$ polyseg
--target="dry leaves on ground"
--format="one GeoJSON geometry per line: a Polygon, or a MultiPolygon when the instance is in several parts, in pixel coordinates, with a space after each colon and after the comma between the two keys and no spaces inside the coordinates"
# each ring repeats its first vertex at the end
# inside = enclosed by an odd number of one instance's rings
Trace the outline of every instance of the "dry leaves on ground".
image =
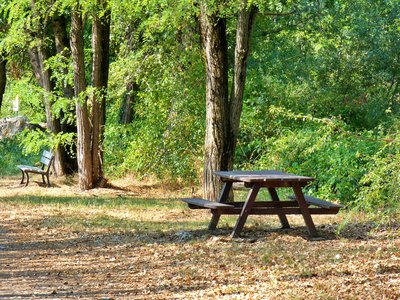
{"type": "MultiPolygon", "coordinates": [[[[375,230],[368,221],[348,224],[338,237],[335,232],[342,216],[316,218],[316,222],[323,239],[314,241],[309,239],[301,218],[289,217],[294,229],[280,231],[275,217],[251,217],[241,239],[229,239],[230,228],[225,226],[214,234],[207,232],[204,225],[210,217],[206,211],[190,211],[183,206],[163,210],[151,208],[147,211],[121,208],[108,209],[94,206],[82,207],[77,210],[70,206],[41,204],[30,204],[9,201],[15,193],[37,193],[37,188],[23,190],[9,187],[3,182],[0,188],[0,229],[0,299],[244,299],[400,299],[400,245],[399,226],[375,230]],[[157,230],[134,227],[109,227],[91,223],[85,227],[60,222],[78,214],[77,223],[82,218],[90,219],[92,214],[119,216],[132,222],[140,218],[142,224],[149,222],[167,222],[168,226],[157,230]],[[194,221],[194,229],[186,230],[183,224],[194,221]]],[[[77,192],[62,186],[63,194],[77,192]]],[[[107,190],[102,190],[99,194],[107,198],[107,190]]],[[[110,199],[116,198],[115,191],[109,194],[110,199]]],[[[51,192],[41,188],[42,193],[51,192]]],[[[92,194],[87,197],[99,197],[92,194]]]]}

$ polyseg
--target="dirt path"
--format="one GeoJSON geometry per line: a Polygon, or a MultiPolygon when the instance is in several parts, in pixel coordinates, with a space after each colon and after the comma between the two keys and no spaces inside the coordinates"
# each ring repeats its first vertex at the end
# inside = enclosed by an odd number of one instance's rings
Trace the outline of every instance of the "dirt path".
{"type": "MultiPolygon", "coordinates": [[[[374,230],[373,224],[361,221],[347,225],[339,236],[335,235],[340,217],[317,219],[318,229],[325,239],[318,241],[310,241],[301,219],[293,218],[294,230],[276,230],[277,219],[256,219],[246,227],[243,239],[228,239],[230,228],[222,229],[215,235],[210,235],[201,224],[196,230],[180,231],[173,227],[162,230],[122,230],[91,225],[79,230],[51,221],[55,216],[59,220],[71,218],[72,212],[62,206],[42,204],[29,205],[16,201],[10,201],[13,193],[37,193],[36,189],[25,191],[9,188],[0,195],[0,299],[259,299],[400,299],[400,233],[398,225],[374,230]]],[[[162,216],[156,211],[150,212],[148,219],[179,223],[178,214],[181,218],[208,219],[208,215],[182,209],[162,216]]],[[[142,212],[126,211],[119,210],[121,219],[133,214],[134,218],[145,218],[142,212]]],[[[84,212],[88,221],[90,212],[99,208],[88,207],[84,212]]],[[[42,189],[41,193],[54,192],[42,189]]],[[[107,212],[101,209],[98,214],[107,212]]],[[[102,190],[99,195],[108,192],[102,190]]],[[[118,215],[118,209],[112,213],[118,215]]]]}

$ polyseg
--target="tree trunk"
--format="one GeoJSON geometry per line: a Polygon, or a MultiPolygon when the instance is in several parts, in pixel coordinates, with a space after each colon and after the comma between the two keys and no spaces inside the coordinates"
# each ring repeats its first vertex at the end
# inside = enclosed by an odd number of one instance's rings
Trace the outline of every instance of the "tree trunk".
{"type": "Polygon", "coordinates": [[[205,150],[204,183],[204,198],[212,200],[216,200],[220,192],[221,186],[220,180],[213,175],[214,171],[233,169],[236,144],[239,132],[240,119],[242,108],[244,88],[246,77],[247,59],[249,54],[250,38],[256,11],[254,7],[248,8],[247,1],[243,0],[241,9],[238,15],[235,52],[234,73],[230,100],[228,97],[228,54],[225,20],[218,16],[219,11],[214,9],[210,14],[205,3],[201,3],[200,14],[200,23],[202,40],[206,59],[206,127],[205,150]]]}
{"type": "MultiPolygon", "coordinates": [[[[42,46],[41,46],[31,48],[29,52],[31,64],[37,81],[44,91],[43,100],[44,105],[45,109],[46,121],[48,128],[53,134],[58,134],[60,131],[60,120],[54,117],[52,113],[51,92],[55,89],[51,79],[50,71],[44,67],[44,63],[47,58],[48,60],[48,55],[42,46]]],[[[59,176],[66,174],[66,167],[64,151],[58,147],[55,151],[55,156],[53,166],[55,173],[59,176]]]]}
{"type": "Polygon", "coordinates": [[[1,111],[3,99],[3,97],[5,90],[7,80],[6,73],[6,68],[7,60],[2,58],[0,55],[0,111],[1,111]]]}
{"type": "Polygon", "coordinates": [[[230,125],[229,136],[227,140],[227,148],[226,153],[228,153],[229,160],[228,165],[228,169],[232,169],[233,167],[234,160],[240,125],[240,120],[243,104],[243,99],[247,70],[247,61],[250,50],[250,44],[252,29],[255,20],[257,9],[253,6],[247,9],[247,0],[241,5],[245,6],[239,11],[237,24],[236,35],[235,55],[232,86],[230,100],[230,125]]]}
{"type": "MultiPolygon", "coordinates": [[[[54,36],[55,47],[57,54],[64,56],[67,60],[69,57],[69,50],[70,44],[67,31],[66,20],[63,15],[57,15],[53,17],[52,25],[54,36]]],[[[77,161],[76,156],[68,153],[65,149],[60,147],[60,154],[65,162],[66,168],[65,170],[67,174],[70,174],[77,171],[77,161]]],[[[69,124],[63,121],[66,113],[75,115],[75,110],[66,112],[60,110],[60,121],[61,119],[60,128],[61,132],[67,133],[76,133],[77,129],[75,124],[69,124]]],[[[73,102],[74,92],[74,88],[69,84],[63,81],[62,86],[63,95],[67,99],[71,99],[73,102]]],[[[66,68],[63,70],[64,76],[68,75],[69,70],[66,68]]]]}
{"type": "Polygon", "coordinates": [[[92,165],[91,138],[90,125],[88,111],[86,89],[84,53],[83,23],[79,3],[75,5],[72,13],[71,24],[71,50],[73,59],[74,73],[74,93],[76,100],[76,110],[77,132],[78,137],[77,142],[77,153],[79,180],[79,188],[82,190],[87,190],[93,187],[92,165]]]}
{"type": "MultiPolygon", "coordinates": [[[[64,16],[55,16],[53,20],[53,27],[55,46],[57,53],[62,55],[67,58],[69,58],[68,52],[69,46],[70,48],[70,43],[66,29],[67,28],[66,21],[64,16]]],[[[64,82],[62,87],[63,91],[64,97],[72,99],[74,96],[74,90],[72,86],[64,82]]],[[[65,76],[68,74],[69,70],[67,68],[63,70],[65,76]]]]}
{"type": "Polygon", "coordinates": [[[211,200],[216,200],[219,194],[221,187],[220,181],[214,176],[213,171],[226,170],[228,166],[228,162],[225,151],[225,144],[228,134],[228,118],[229,114],[228,99],[228,57],[225,20],[220,18],[214,14],[209,15],[206,4],[202,2],[201,7],[200,23],[202,40],[205,53],[206,65],[206,124],[205,147],[204,186],[204,198],[211,200]]]}
{"type": "Polygon", "coordinates": [[[103,151],[101,145],[103,141],[105,120],[106,104],[106,91],[108,82],[109,68],[109,47],[110,25],[110,12],[106,7],[106,1],[100,0],[97,3],[102,11],[102,13],[97,13],[94,17],[92,29],[92,49],[93,53],[92,72],[92,82],[94,90],[92,108],[92,146],[93,168],[93,182],[96,184],[100,182],[104,177],[102,164],[103,162],[103,151]]]}
{"type": "MultiPolygon", "coordinates": [[[[45,37],[47,36],[47,32],[42,32],[39,30],[34,34],[34,38],[38,39],[39,45],[31,48],[29,52],[32,67],[36,78],[39,84],[44,90],[43,100],[45,108],[46,121],[48,128],[53,134],[57,134],[61,132],[61,124],[60,119],[55,117],[52,112],[52,103],[51,96],[55,86],[51,78],[51,71],[45,68],[45,62],[50,56],[49,52],[45,44],[45,37]]],[[[55,155],[53,167],[57,175],[65,175],[67,172],[67,168],[65,152],[60,146],[53,150],[55,151],[55,155]]],[[[36,18],[37,16],[35,5],[35,0],[32,0],[31,7],[34,12],[33,14],[36,18]]],[[[44,20],[40,20],[41,22],[45,22],[44,20]]]]}
{"type": "Polygon", "coordinates": [[[135,103],[136,94],[137,94],[139,88],[137,84],[135,82],[131,82],[127,84],[127,91],[125,96],[124,96],[120,111],[120,124],[128,124],[132,122],[134,116],[133,107],[135,103]]]}

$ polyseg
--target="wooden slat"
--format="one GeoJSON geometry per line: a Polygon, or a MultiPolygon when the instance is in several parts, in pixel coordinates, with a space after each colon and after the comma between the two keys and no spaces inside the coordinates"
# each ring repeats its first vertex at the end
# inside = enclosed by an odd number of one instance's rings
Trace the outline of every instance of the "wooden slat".
{"type": "Polygon", "coordinates": [[[47,166],[50,164],[51,161],[52,160],[45,157],[43,155],[40,160],[40,162],[47,166]]]}
{"type": "Polygon", "coordinates": [[[190,208],[195,208],[193,209],[200,208],[208,208],[212,209],[219,208],[230,208],[234,207],[234,206],[227,204],[207,200],[198,198],[184,198],[180,200],[184,201],[182,202],[188,203],[190,208]]]}
{"type": "Polygon", "coordinates": [[[280,171],[272,170],[262,170],[258,171],[222,171],[214,172],[215,175],[220,177],[224,181],[229,181],[250,183],[261,182],[273,182],[273,183],[282,181],[287,183],[294,182],[300,182],[307,183],[314,180],[312,177],[302,176],[286,173],[280,171]]]}
{"type": "Polygon", "coordinates": [[[48,158],[50,160],[53,156],[53,154],[51,152],[44,150],[42,156],[48,158]]]}
{"type": "MultiPolygon", "coordinates": [[[[257,201],[253,203],[253,207],[278,207],[276,208],[283,207],[298,207],[298,205],[297,201],[272,201],[257,201]]],[[[229,202],[225,203],[235,207],[243,207],[244,202],[243,201],[240,201],[236,202],[229,202]]]]}
{"type": "MultiPolygon", "coordinates": [[[[345,206],[338,204],[332,203],[318,198],[306,195],[304,195],[304,197],[306,201],[309,205],[314,205],[319,207],[328,209],[331,208],[342,208],[345,206]]],[[[295,195],[292,195],[288,197],[294,200],[296,199],[295,195]]]]}
{"type": "MultiPolygon", "coordinates": [[[[297,215],[302,213],[299,207],[285,207],[281,208],[265,207],[253,207],[250,212],[250,215],[276,215],[280,213],[287,215],[297,215]]],[[[308,208],[310,214],[312,215],[319,214],[317,215],[337,214],[340,208],[308,208]]],[[[239,215],[243,209],[240,207],[234,207],[226,208],[222,207],[220,208],[211,209],[212,212],[216,211],[221,214],[228,215],[239,215]]]]}

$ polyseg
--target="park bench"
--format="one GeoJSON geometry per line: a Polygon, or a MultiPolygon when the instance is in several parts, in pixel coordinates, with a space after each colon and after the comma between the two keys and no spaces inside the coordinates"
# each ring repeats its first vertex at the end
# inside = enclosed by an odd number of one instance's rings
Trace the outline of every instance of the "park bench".
{"type": "Polygon", "coordinates": [[[40,161],[41,167],[32,166],[26,165],[18,165],[17,167],[21,170],[22,174],[22,177],[21,184],[23,184],[26,176],[26,182],[25,186],[28,186],[29,182],[29,173],[41,174],[42,176],[43,183],[46,184],[45,177],[46,175],[47,181],[47,186],[50,187],[50,182],[49,178],[50,170],[52,164],[54,160],[54,155],[50,152],[45,150],[42,154],[40,161]]]}

